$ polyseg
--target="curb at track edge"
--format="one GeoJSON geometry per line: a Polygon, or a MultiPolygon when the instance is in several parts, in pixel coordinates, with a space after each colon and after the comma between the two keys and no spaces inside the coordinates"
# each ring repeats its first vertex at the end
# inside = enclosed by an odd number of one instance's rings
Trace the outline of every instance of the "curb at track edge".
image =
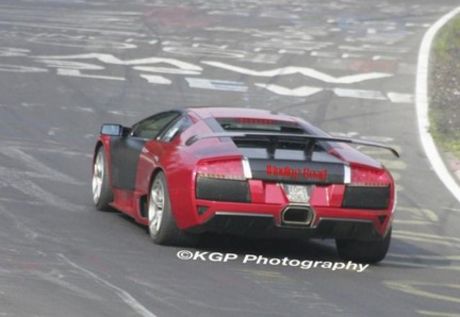
{"type": "Polygon", "coordinates": [[[418,130],[423,148],[427,157],[435,172],[441,181],[457,200],[460,204],[460,187],[457,183],[452,175],[447,168],[441,156],[429,131],[430,123],[428,113],[429,109],[428,94],[428,83],[429,69],[430,53],[433,41],[439,30],[460,12],[460,6],[455,8],[443,16],[432,25],[425,33],[421,43],[418,56],[415,92],[415,103],[418,126],[418,130]]]}

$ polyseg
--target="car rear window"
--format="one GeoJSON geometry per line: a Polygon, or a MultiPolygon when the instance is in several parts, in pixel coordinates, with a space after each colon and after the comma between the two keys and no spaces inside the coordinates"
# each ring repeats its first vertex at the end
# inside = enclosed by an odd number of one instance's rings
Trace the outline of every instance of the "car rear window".
{"type": "MultiPolygon", "coordinates": [[[[249,158],[255,158],[266,159],[271,158],[275,159],[296,160],[306,160],[305,152],[308,142],[299,142],[299,140],[289,139],[279,140],[275,145],[268,139],[264,139],[261,137],[234,137],[233,141],[238,148],[242,151],[243,155],[249,158]]],[[[295,122],[276,120],[252,118],[215,118],[222,129],[228,132],[234,131],[278,133],[303,134],[310,134],[311,132],[307,131],[295,122]]],[[[325,151],[324,147],[318,142],[314,147],[313,159],[317,159],[320,154],[325,151]]]]}
{"type": "Polygon", "coordinates": [[[292,133],[297,133],[302,134],[307,132],[295,122],[282,121],[269,119],[247,118],[218,118],[217,120],[220,125],[224,130],[229,131],[248,131],[269,132],[292,133]]]}

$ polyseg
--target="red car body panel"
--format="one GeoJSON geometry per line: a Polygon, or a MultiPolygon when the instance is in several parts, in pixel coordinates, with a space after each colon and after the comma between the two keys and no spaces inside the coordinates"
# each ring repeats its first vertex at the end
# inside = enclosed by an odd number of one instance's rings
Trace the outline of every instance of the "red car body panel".
{"type": "MultiPolygon", "coordinates": [[[[134,189],[127,190],[112,186],[113,198],[112,206],[134,218],[137,222],[146,225],[148,221],[142,206],[146,201],[152,180],[156,172],[163,171],[167,180],[172,212],[178,227],[185,230],[199,228],[209,222],[216,214],[247,215],[263,215],[272,217],[275,227],[283,227],[282,212],[288,206],[292,206],[280,183],[257,179],[248,179],[250,202],[217,201],[197,198],[197,166],[202,162],[208,160],[242,160],[244,156],[238,146],[231,142],[223,142],[218,138],[204,139],[189,146],[185,144],[192,136],[214,133],[205,119],[210,118],[238,118],[242,123],[267,124],[271,122],[287,122],[311,129],[317,129],[300,119],[286,115],[275,114],[265,110],[223,108],[192,108],[184,111],[193,124],[170,142],[163,142],[155,139],[146,141],[140,152],[137,163],[134,189]],[[200,208],[206,211],[199,212],[200,208]]],[[[327,152],[351,168],[351,184],[328,184],[312,185],[309,204],[315,214],[307,229],[315,229],[322,220],[361,221],[371,223],[378,234],[383,237],[390,228],[393,217],[393,212],[396,201],[394,181],[390,174],[380,163],[345,144],[331,143],[327,152]],[[379,209],[343,208],[344,197],[347,186],[356,183],[366,183],[367,179],[381,181],[377,186],[389,186],[389,199],[387,208],[379,209]]],[[[111,136],[101,135],[96,147],[103,146],[108,167],[112,166],[111,136]]],[[[113,177],[110,172],[110,181],[113,185],[113,177]]],[[[299,226],[298,230],[306,229],[299,226]]]]}

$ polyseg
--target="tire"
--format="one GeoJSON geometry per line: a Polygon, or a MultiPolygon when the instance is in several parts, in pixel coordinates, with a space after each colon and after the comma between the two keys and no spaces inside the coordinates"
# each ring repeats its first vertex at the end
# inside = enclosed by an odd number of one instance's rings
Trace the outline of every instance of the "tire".
{"type": "Polygon", "coordinates": [[[93,199],[96,209],[103,211],[110,210],[109,202],[110,204],[113,200],[113,194],[110,187],[109,180],[108,170],[104,150],[102,146],[97,150],[93,165],[92,188],[93,199]]]}
{"type": "Polygon", "coordinates": [[[148,200],[148,229],[150,236],[154,243],[161,245],[194,245],[197,241],[196,236],[185,232],[177,227],[174,217],[171,211],[171,207],[169,193],[165,176],[163,172],[159,172],[155,177],[151,185],[148,200]]]}
{"type": "Polygon", "coordinates": [[[390,229],[386,236],[382,240],[374,241],[365,241],[341,239],[336,239],[336,244],[339,255],[343,260],[350,261],[366,263],[378,263],[384,259],[388,251],[390,245],[392,228],[390,229]]]}

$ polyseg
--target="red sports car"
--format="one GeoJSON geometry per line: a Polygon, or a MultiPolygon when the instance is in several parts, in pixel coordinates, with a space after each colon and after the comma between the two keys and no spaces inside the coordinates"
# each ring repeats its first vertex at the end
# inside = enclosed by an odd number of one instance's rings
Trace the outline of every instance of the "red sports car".
{"type": "Polygon", "coordinates": [[[241,108],[189,108],[158,113],[139,122],[129,128],[116,124],[103,124],[94,152],[92,186],[94,203],[99,210],[112,207],[131,216],[139,223],[147,225],[153,242],[160,244],[180,244],[192,241],[198,233],[211,232],[273,237],[306,238],[335,238],[339,254],[343,259],[365,262],[378,262],[384,258],[390,244],[392,221],[395,204],[395,185],[391,174],[378,162],[346,144],[355,144],[385,148],[399,156],[395,150],[380,144],[330,136],[302,119],[270,111],[241,108]]]}

